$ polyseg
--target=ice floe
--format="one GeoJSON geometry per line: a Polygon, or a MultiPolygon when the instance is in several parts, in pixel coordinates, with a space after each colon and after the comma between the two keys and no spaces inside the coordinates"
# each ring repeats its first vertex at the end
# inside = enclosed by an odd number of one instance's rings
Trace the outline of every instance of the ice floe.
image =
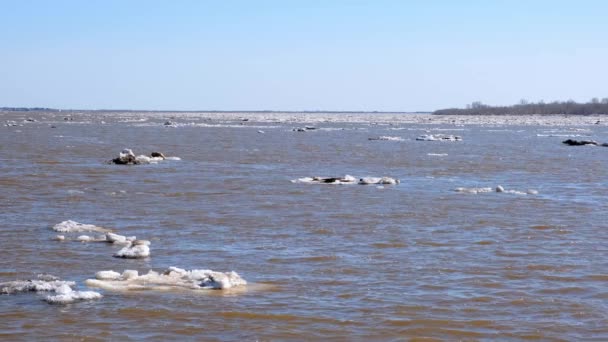
{"type": "Polygon", "coordinates": [[[416,138],[417,141],[462,141],[462,137],[454,135],[434,134],[436,135],[429,134],[425,134],[427,135],[422,135],[416,138]]]}
{"type": "Polygon", "coordinates": [[[161,161],[168,160],[182,160],[178,157],[167,157],[161,152],[153,152],[149,155],[138,155],[137,157],[131,149],[124,149],[120,152],[118,157],[111,160],[110,163],[121,165],[135,165],[157,163],[161,161]]]}
{"type": "Polygon", "coordinates": [[[363,185],[374,184],[398,184],[401,182],[399,180],[391,177],[363,177],[358,179],[350,175],[346,175],[343,177],[307,177],[291,180],[292,183],[324,184],[359,184],[363,185]]]}
{"type": "Polygon", "coordinates": [[[136,240],[136,236],[131,236],[129,237],[121,235],[114,233],[106,233],[105,236],[105,240],[103,240],[110,243],[119,244],[126,244],[131,243],[131,242],[136,240]]]}
{"type": "Polygon", "coordinates": [[[98,299],[103,296],[97,292],[91,291],[75,291],[71,288],[75,286],[75,282],[62,280],[55,276],[43,274],[39,274],[36,279],[10,281],[8,282],[0,283],[0,294],[11,294],[27,292],[53,292],[57,295],[49,295],[44,300],[52,304],[65,304],[77,301],[84,300],[98,299]]]}
{"type": "Polygon", "coordinates": [[[103,297],[100,293],[93,291],[74,291],[70,286],[66,285],[62,285],[55,290],[56,295],[49,295],[45,297],[45,301],[51,304],[67,304],[72,303],[78,301],[99,299],[103,297]]]}
{"type": "Polygon", "coordinates": [[[151,270],[146,274],[140,275],[136,270],[125,270],[122,274],[112,271],[101,271],[96,273],[96,279],[87,279],[85,282],[87,286],[113,291],[148,290],[168,291],[175,290],[227,289],[246,285],[248,283],[235,272],[218,272],[210,270],[187,270],[175,267],[171,267],[161,273],[151,270]]]}
{"type": "Polygon", "coordinates": [[[475,194],[482,193],[486,193],[491,192],[494,190],[490,187],[486,187],[478,188],[472,187],[474,188],[459,187],[457,188],[455,188],[454,191],[458,192],[475,194]]]}
{"type": "Polygon", "coordinates": [[[65,233],[88,232],[109,232],[112,230],[93,225],[80,223],[71,220],[67,220],[57,224],[51,228],[55,231],[65,233]]]}
{"type": "Polygon", "coordinates": [[[364,177],[360,179],[358,183],[363,185],[376,184],[390,185],[399,184],[400,182],[399,180],[394,178],[388,177],[364,177]]]}
{"type": "Polygon", "coordinates": [[[147,258],[150,254],[150,241],[144,240],[134,240],[133,242],[129,241],[126,246],[125,246],[113,255],[114,257],[123,258],[135,259],[140,258],[147,258]]]}
{"type": "MultiPolygon", "coordinates": [[[[114,244],[124,246],[113,255],[114,257],[125,258],[145,258],[150,256],[150,241],[146,240],[137,240],[135,236],[126,236],[111,232],[109,229],[102,228],[92,225],[81,224],[74,221],[68,220],[54,226],[53,229],[57,231],[69,234],[71,233],[87,231],[96,231],[105,232],[105,234],[96,236],[80,235],[75,238],[75,241],[86,243],[93,242],[101,242],[114,244]]],[[[74,241],[73,234],[71,239],[65,235],[57,235],[53,240],[62,241],[74,241]]]]}
{"type": "Polygon", "coordinates": [[[509,189],[505,190],[506,189],[500,185],[494,188],[488,187],[483,187],[479,188],[473,187],[469,188],[465,187],[458,187],[453,190],[457,192],[474,194],[495,192],[498,193],[504,193],[520,195],[537,195],[538,191],[533,189],[529,189],[525,191],[513,190],[509,189]]]}
{"type": "Polygon", "coordinates": [[[313,126],[307,126],[303,127],[297,127],[292,129],[292,131],[297,132],[303,132],[310,131],[318,129],[317,128],[313,126]]]}
{"type": "Polygon", "coordinates": [[[0,294],[10,294],[24,292],[43,292],[56,291],[60,287],[65,285],[70,286],[74,286],[76,282],[61,280],[57,277],[45,274],[38,274],[37,279],[19,280],[0,283],[0,294]]]}
{"type": "Polygon", "coordinates": [[[293,183],[314,183],[337,184],[356,184],[357,180],[356,178],[350,175],[346,175],[343,177],[317,177],[319,176],[311,177],[305,177],[290,181],[293,183]]]}
{"type": "Polygon", "coordinates": [[[401,137],[393,136],[380,136],[378,137],[372,137],[368,138],[368,140],[373,141],[403,141],[405,140],[401,137]]]}

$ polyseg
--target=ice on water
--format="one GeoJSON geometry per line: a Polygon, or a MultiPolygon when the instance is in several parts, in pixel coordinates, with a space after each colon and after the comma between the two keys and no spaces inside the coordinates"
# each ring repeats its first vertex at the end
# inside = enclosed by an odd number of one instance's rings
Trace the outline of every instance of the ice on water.
{"type": "Polygon", "coordinates": [[[84,300],[98,299],[102,297],[100,293],[92,291],[76,291],[71,287],[75,286],[75,282],[71,281],[65,281],[51,275],[39,274],[36,279],[19,280],[0,283],[0,294],[11,294],[29,292],[53,292],[57,295],[49,295],[45,297],[45,301],[52,304],[65,304],[77,301],[84,300]]]}
{"type": "Polygon", "coordinates": [[[65,233],[88,232],[100,232],[104,233],[112,230],[89,224],[83,224],[72,220],[68,220],[57,224],[51,228],[55,231],[65,233]]]}
{"type": "Polygon", "coordinates": [[[128,241],[126,246],[125,246],[113,255],[113,257],[134,259],[139,258],[145,258],[150,256],[150,241],[144,240],[137,240],[133,241],[128,241]]]}
{"type": "Polygon", "coordinates": [[[171,267],[161,273],[151,270],[141,276],[136,270],[125,270],[122,274],[112,271],[101,271],[96,273],[96,279],[90,279],[86,280],[86,284],[91,287],[101,288],[106,290],[115,291],[144,290],[170,291],[183,290],[222,289],[229,289],[235,287],[243,286],[248,283],[235,272],[218,272],[210,270],[187,270],[175,267],[171,267]]]}

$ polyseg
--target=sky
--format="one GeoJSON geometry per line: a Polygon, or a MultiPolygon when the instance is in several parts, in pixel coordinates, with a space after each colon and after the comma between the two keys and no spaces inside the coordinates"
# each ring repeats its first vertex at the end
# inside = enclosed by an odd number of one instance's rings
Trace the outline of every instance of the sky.
{"type": "Polygon", "coordinates": [[[474,101],[495,105],[513,104],[525,99],[532,101],[574,100],[587,101],[593,97],[608,97],[608,1],[516,0],[425,0],[416,1],[367,0],[282,0],[162,1],[114,0],[68,1],[0,0],[0,107],[45,107],[69,109],[224,110],[430,111],[443,108],[462,107],[474,101]]]}

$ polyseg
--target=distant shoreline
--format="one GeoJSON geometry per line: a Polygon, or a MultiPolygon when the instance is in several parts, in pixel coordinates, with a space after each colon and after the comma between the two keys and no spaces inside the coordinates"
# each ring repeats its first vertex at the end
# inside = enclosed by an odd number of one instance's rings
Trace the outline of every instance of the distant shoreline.
{"type": "Polygon", "coordinates": [[[547,103],[541,101],[536,103],[523,100],[518,104],[507,106],[496,106],[486,105],[478,101],[472,103],[465,108],[452,108],[436,110],[432,114],[441,115],[528,115],[532,114],[541,115],[608,115],[608,98],[599,99],[594,97],[591,101],[584,103],[579,103],[572,100],[564,101],[555,101],[547,103]]]}
{"type": "Polygon", "coordinates": [[[288,110],[156,110],[134,109],[63,109],[36,107],[0,107],[0,112],[96,112],[119,113],[126,113],[130,112],[135,113],[265,113],[282,114],[280,113],[291,114],[301,113],[308,114],[320,113],[337,114],[356,114],[358,113],[371,114],[432,114],[434,111],[363,111],[347,110],[343,111],[321,110],[304,110],[300,111],[288,110]]]}
{"type": "Polygon", "coordinates": [[[401,125],[411,124],[418,125],[447,125],[454,128],[470,125],[489,125],[493,126],[512,125],[563,126],[608,125],[608,119],[606,115],[539,115],[535,114],[521,115],[440,115],[428,113],[415,113],[353,112],[264,112],[247,111],[239,112],[216,111],[207,112],[133,111],[72,110],[72,111],[26,111],[0,112],[4,121],[12,121],[16,123],[44,123],[52,125],[63,123],[69,124],[76,123],[99,124],[114,123],[145,122],[149,125],[167,126],[194,126],[198,125],[207,126],[217,123],[222,124],[228,123],[242,127],[259,123],[298,125],[344,124],[401,125]]]}

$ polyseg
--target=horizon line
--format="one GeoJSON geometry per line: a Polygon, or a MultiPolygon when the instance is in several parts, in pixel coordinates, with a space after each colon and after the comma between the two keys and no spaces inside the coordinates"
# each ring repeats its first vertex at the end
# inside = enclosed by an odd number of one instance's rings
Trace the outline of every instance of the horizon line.
{"type": "Polygon", "coordinates": [[[405,114],[410,113],[432,113],[435,111],[404,111],[366,110],[207,110],[171,110],[157,109],[153,110],[145,109],[71,109],[61,108],[39,107],[14,107],[5,106],[0,107],[0,111],[20,112],[37,111],[67,111],[72,112],[76,111],[103,112],[160,112],[183,113],[401,113],[405,114]]]}

